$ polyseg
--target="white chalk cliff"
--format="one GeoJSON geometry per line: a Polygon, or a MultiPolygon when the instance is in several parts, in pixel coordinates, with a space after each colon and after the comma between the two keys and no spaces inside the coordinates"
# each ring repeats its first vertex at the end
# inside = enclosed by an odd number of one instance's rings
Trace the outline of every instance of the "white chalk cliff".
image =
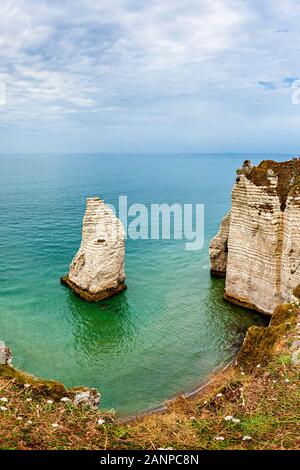
{"type": "Polygon", "coordinates": [[[113,210],[97,197],[87,199],[87,206],[83,221],[82,235],[82,239],[80,247],[71,264],[69,274],[60,280],[69,287],[78,295],[85,300],[91,302],[97,302],[106,298],[113,296],[126,289],[124,260],[125,256],[125,233],[121,221],[115,216],[113,210]]]}
{"type": "Polygon", "coordinates": [[[222,275],[226,276],[224,297],[231,302],[271,315],[277,305],[294,300],[298,297],[300,281],[300,159],[294,159],[287,162],[264,161],[260,165],[252,167],[249,161],[245,162],[243,168],[237,171],[238,176],[232,192],[232,203],[230,212],[222,223],[220,231],[212,241],[210,245],[211,269],[212,274],[222,275]]]}
{"type": "Polygon", "coordinates": [[[228,251],[228,246],[227,248],[229,231],[230,221],[230,211],[223,219],[221,223],[220,228],[218,233],[211,242],[210,245],[211,271],[211,273],[217,277],[222,277],[225,275],[227,263],[228,251]]]}

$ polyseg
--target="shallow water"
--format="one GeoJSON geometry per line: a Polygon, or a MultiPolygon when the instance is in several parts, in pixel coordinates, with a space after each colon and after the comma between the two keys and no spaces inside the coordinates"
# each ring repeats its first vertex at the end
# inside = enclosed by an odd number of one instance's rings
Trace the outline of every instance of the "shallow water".
{"type": "MultiPolygon", "coordinates": [[[[204,380],[211,371],[230,360],[238,348],[249,325],[263,323],[259,316],[226,303],[222,300],[223,280],[211,280],[209,272],[208,243],[217,230],[221,218],[229,208],[231,188],[235,178],[235,169],[249,156],[219,155],[0,155],[0,338],[12,347],[16,366],[39,376],[58,379],[68,386],[83,385],[98,387],[102,394],[102,406],[115,408],[121,414],[133,413],[157,405],[178,392],[190,390],[204,380]],[[107,202],[115,204],[119,195],[128,195],[129,203],[205,203],[205,248],[200,251],[185,251],[183,241],[128,241],[126,264],[128,290],[116,297],[94,305],[85,303],[60,284],[59,277],[68,272],[68,266],[80,243],[82,218],[85,210],[85,197],[100,194],[107,202]]],[[[263,157],[257,156],[251,159],[257,163],[263,157]]]]}

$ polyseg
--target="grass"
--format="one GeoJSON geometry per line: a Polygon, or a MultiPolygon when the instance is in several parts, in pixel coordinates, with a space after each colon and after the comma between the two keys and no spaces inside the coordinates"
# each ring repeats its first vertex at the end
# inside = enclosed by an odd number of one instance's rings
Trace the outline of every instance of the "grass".
{"type": "Polygon", "coordinates": [[[296,305],[288,304],[282,304],[276,308],[272,316],[268,327],[264,328],[256,326],[253,326],[248,329],[243,345],[238,355],[237,360],[240,365],[247,369],[252,370],[258,365],[266,365],[274,355],[275,350],[281,348],[281,343],[285,336],[289,331],[294,329],[297,322],[298,312],[298,308],[296,305]]]}
{"type": "Polygon", "coordinates": [[[71,402],[61,402],[59,398],[48,404],[49,397],[35,393],[33,383],[29,386],[19,381],[17,377],[0,377],[0,401],[0,405],[7,409],[0,410],[0,449],[128,449],[149,449],[169,448],[186,450],[191,449],[254,449],[261,450],[300,449],[300,435],[299,431],[300,417],[299,368],[291,363],[291,345],[299,335],[299,325],[285,332],[284,336],[269,362],[247,371],[237,366],[215,376],[212,384],[191,401],[182,397],[168,405],[168,410],[163,414],[154,414],[129,423],[117,421],[112,411],[93,410],[87,407],[75,407],[71,402]],[[104,424],[98,424],[98,419],[104,419],[104,424]]]}

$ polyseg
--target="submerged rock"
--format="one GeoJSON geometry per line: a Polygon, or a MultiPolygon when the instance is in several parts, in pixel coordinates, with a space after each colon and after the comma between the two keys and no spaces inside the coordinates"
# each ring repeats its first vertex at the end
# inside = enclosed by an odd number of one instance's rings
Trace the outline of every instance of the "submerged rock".
{"type": "Polygon", "coordinates": [[[212,274],[226,273],[225,290],[225,298],[232,302],[258,311],[270,315],[279,304],[295,300],[300,292],[297,288],[300,284],[300,159],[294,159],[289,161],[280,163],[268,160],[252,167],[249,161],[245,162],[243,168],[237,171],[237,178],[232,193],[232,203],[229,215],[222,222],[220,232],[211,243],[210,249],[212,274]]]}
{"type": "Polygon", "coordinates": [[[82,241],[79,249],[71,264],[69,274],[61,278],[61,282],[71,288],[75,293],[88,302],[97,302],[117,294],[126,289],[124,260],[125,256],[125,235],[123,227],[120,221],[114,214],[112,210],[98,197],[87,198],[87,205],[85,215],[83,220],[82,237],[82,241]]]}

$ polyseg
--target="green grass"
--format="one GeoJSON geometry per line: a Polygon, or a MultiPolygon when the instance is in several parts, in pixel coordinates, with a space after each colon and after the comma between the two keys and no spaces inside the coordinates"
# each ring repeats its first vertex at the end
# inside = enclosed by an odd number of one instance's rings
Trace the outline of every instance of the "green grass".
{"type": "MultiPolygon", "coordinates": [[[[285,331],[284,336],[272,350],[274,355],[268,362],[245,372],[238,367],[232,368],[212,378],[212,383],[193,400],[188,400],[182,397],[168,405],[168,411],[163,414],[155,414],[127,424],[119,422],[111,411],[95,410],[85,407],[76,407],[70,402],[64,403],[57,397],[50,405],[43,387],[43,394],[37,392],[37,382],[33,380],[29,387],[17,375],[5,373],[0,379],[0,398],[7,398],[0,405],[8,409],[0,410],[0,449],[96,449],[157,449],[161,448],[218,450],[225,449],[300,449],[300,436],[299,432],[300,416],[299,367],[292,364],[290,346],[298,334],[295,326],[285,331]],[[97,424],[100,418],[105,420],[104,424],[97,424]]],[[[253,357],[257,357],[254,350],[256,346],[252,342],[253,357]]],[[[267,334],[267,327],[262,335],[267,334]]]]}

